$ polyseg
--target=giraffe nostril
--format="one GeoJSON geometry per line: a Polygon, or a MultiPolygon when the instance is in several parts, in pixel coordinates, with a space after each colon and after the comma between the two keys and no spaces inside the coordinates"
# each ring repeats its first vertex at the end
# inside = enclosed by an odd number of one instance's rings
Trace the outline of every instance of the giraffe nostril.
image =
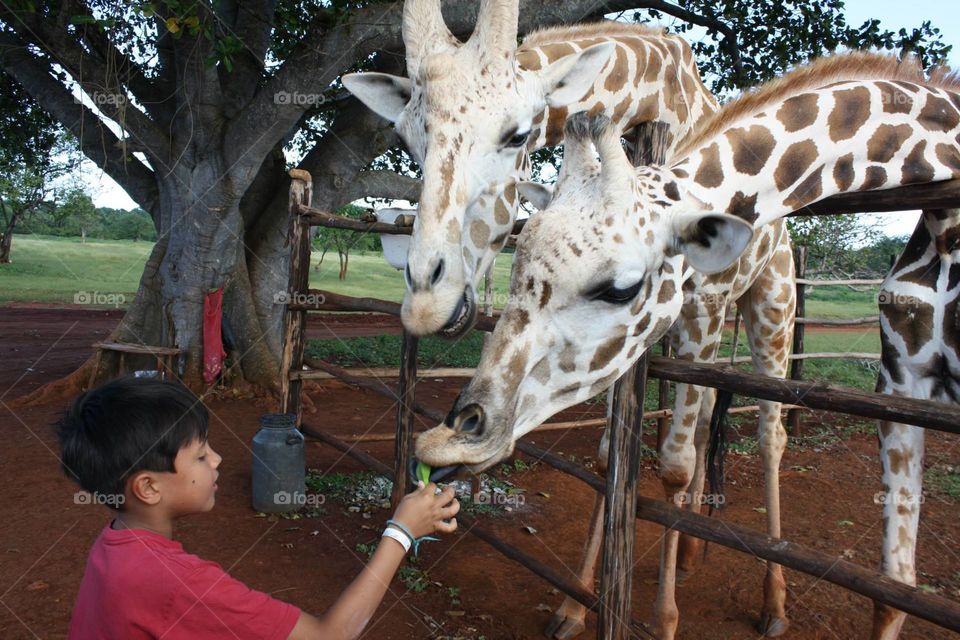
{"type": "Polygon", "coordinates": [[[442,257],[438,262],[436,267],[431,276],[431,286],[435,285],[439,282],[443,275],[444,271],[445,262],[442,257]]]}
{"type": "Polygon", "coordinates": [[[479,436],[483,434],[485,423],[483,409],[478,405],[470,405],[461,412],[456,423],[456,431],[463,433],[479,436]]]}
{"type": "Polygon", "coordinates": [[[405,283],[408,289],[414,290],[413,282],[409,262],[407,264],[404,271],[404,275],[405,283]]]}

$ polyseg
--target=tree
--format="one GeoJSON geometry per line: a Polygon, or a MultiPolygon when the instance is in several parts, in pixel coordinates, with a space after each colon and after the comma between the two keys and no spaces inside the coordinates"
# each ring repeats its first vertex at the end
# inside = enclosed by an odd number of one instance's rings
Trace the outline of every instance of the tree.
{"type": "Polygon", "coordinates": [[[882,236],[880,229],[874,225],[863,224],[863,219],[855,213],[846,215],[814,216],[791,218],[787,220],[791,238],[795,246],[806,246],[808,251],[807,273],[827,273],[835,275],[849,275],[861,272],[865,266],[863,259],[864,255],[855,249],[875,244],[882,236]]]}
{"type": "MultiPolygon", "coordinates": [[[[380,245],[376,234],[359,233],[345,230],[323,227],[318,227],[315,232],[314,241],[314,247],[321,250],[321,256],[315,269],[320,269],[327,251],[331,248],[336,248],[339,260],[339,280],[345,280],[349,263],[349,255],[351,250],[355,249],[364,250],[375,249],[380,245]]],[[[336,214],[353,219],[360,219],[368,210],[362,207],[351,205],[347,205],[335,211],[336,214]]]]}
{"type": "MultiPolygon", "coordinates": [[[[403,198],[415,191],[415,180],[389,171],[398,163],[409,166],[389,125],[343,92],[337,80],[343,73],[366,68],[402,74],[401,3],[378,0],[227,0],[222,2],[171,0],[125,3],[108,0],[0,0],[0,68],[55,121],[74,134],[83,153],[116,181],[151,216],[158,238],[144,269],[138,292],[111,340],[180,347],[177,371],[187,384],[201,386],[202,304],[207,291],[224,287],[224,315],[237,340],[237,378],[274,387],[282,339],[282,307],[273,301],[287,286],[288,177],[284,149],[299,157],[298,166],[313,174],[313,206],[330,211],[362,197],[403,198]]],[[[708,27],[721,45],[718,61],[700,60],[727,80],[726,63],[749,74],[761,64],[738,54],[734,34],[754,43],[747,51],[769,56],[762,38],[745,28],[735,34],[730,26],[743,11],[771,25],[784,24],[790,9],[742,0],[674,6],[661,0],[523,0],[520,4],[520,34],[541,26],[597,18],[612,11],[651,9],[708,27]]],[[[472,0],[445,1],[444,16],[453,33],[466,39],[475,21],[478,3],[472,0]]],[[[789,47],[791,38],[811,38],[810,34],[779,33],[770,25],[766,38],[783,46],[771,54],[788,65],[815,47],[789,47]]],[[[839,15],[840,3],[807,0],[809,18],[827,26],[839,15]]]]}
{"type": "Polygon", "coordinates": [[[71,154],[65,137],[53,138],[48,148],[31,150],[28,146],[15,147],[15,144],[25,144],[23,139],[13,144],[9,142],[0,148],[0,264],[10,263],[14,231],[37,214],[54,207],[57,181],[79,165],[79,160],[75,154],[71,154]]]}
{"type": "Polygon", "coordinates": [[[80,235],[81,243],[85,243],[86,237],[91,228],[101,221],[91,197],[81,189],[75,188],[68,191],[58,209],[58,216],[66,222],[66,226],[70,235],[80,235]]]}

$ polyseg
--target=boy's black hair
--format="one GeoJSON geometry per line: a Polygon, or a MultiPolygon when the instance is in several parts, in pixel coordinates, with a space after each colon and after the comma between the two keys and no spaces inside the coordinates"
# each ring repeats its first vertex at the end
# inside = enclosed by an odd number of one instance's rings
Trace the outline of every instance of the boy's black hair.
{"type": "MultiPolygon", "coordinates": [[[[195,395],[179,383],[125,375],[79,395],[55,425],[62,450],[61,458],[63,471],[89,493],[105,496],[123,496],[127,479],[141,471],[175,472],[175,459],[179,450],[197,439],[205,441],[207,437],[208,410],[195,395]]],[[[107,499],[104,503],[121,511],[123,500],[107,499]]]]}

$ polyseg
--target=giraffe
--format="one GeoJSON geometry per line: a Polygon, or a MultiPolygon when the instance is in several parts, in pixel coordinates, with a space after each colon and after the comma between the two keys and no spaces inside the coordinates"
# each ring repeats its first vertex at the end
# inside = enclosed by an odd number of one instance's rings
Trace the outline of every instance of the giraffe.
{"type": "MultiPolygon", "coordinates": [[[[881,367],[876,391],[893,395],[960,403],[960,379],[957,374],[960,357],[960,316],[958,312],[960,297],[960,209],[925,211],[907,245],[882,284],[879,297],[881,317],[881,367]]],[[[878,434],[885,455],[881,457],[883,492],[883,541],[881,568],[886,575],[912,585],[916,584],[915,552],[922,499],[924,432],[922,428],[898,423],[880,422],[878,434]]],[[[878,640],[892,640],[897,637],[906,617],[903,612],[875,604],[872,637],[878,640]]]]}
{"type": "Polygon", "coordinates": [[[395,123],[396,130],[423,171],[423,184],[405,272],[407,289],[400,314],[406,330],[421,336],[440,332],[453,338],[469,329],[476,316],[476,284],[502,248],[518,215],[515,181],[529,177],[529,152],[560,143],[567,114],[580,111],[605,112],[623,132],[644,121],[657,120],[669,124],[671,150],[686,138],[698,120],[717,109],[717,102],[701,81],[690,47],[682,39],[645,26],[610,22],[550,29],[531,34],[517,49],[519,0],[482,0],[474,34],[463,44],[448,31],[441,14],[439,0],[406,0],[402,25],[409,79],[375,72],[344,75],[342,84],[377,114],[395,123]]]}
{"type": "MultiPolygon", "coordinates": [[[[592,168],[590,154],[565,149],[564,171],[594,176],[571,190],[561,183],[548,207],[529,221],[518,242],[509,301],[472,377],[444,423],[419,436],[416,457],[433,466],[457,465],[478,473],[511,454],[514,441],[558,411],[583,401],[609,386],[673,325],[682,312],[684,285],[693,270],[732,278],[755,263],[750,241],[784,216],[834,194],[960,178],[960,78],[940,72],[927,79],[916,64],[873,54],[856,53],[820,59],[729,103],[691,135],[665,167],[631,167],[615,132],[602,117],[573,117],[568,126],[567,141],[592,139],[600,155],[601,169],[592,168]]],[[[919,248],[901,258],[904,267],[887,282],[888,291],[898,291],[897,283],[924,280],[923,261],[942,265],[928,306],[884,309],[885,377],[880,387],[889,392],[955,398],[960,372],[955,325],[957,273],[948,250],[956,257],[956,213],[924,215],[930,230],[910,242],[919,248]],[[902,320],[923,313],[932,328],[924,332],[902,320]]],[[[921,446],[902,425],[881,425],[881,456],[887,495],[894,489],[906,500],[918,498],[921,446]]],[[[916,510],[885,507],[884,571],[895,578],[913,583],[913,548],[916,537],[916,510]]],[[[686,466],[662,475],[668,498],[686,492],[695,464],[694,425],[679,424],[667,436],[662,451],[676,453],[686,466]]],[[[673,638],[676,632],[675,576],[664,551],[655,609],[658,637],[673,638]]],[[[879,606],[875,614],[874,638],[895,637],[903,618],[879,606]]],[[[778,430],[760,445],[782,452],[785,434],[778,430]]],[[[774,333],[776,326],[762,324],[757,333],[774,333]]],[[[676,534],[668,534],[667,550],[676,545],[676,534]]],[[[765,594],[772,579],[768,566],[765,594]]]]}
{"type": "MultiPolygon", "coordinates": [[[[717,110],[717,102],[702,83],[689,46],[681,38],[644,26],[609,22],[552,28],[532,33],[515,51],[518,0],[483,1],[473,37],[462,45],[446,29],[436,0],[408,0],[404,7],[404,34],[410,80],[381,74],[354,74],[343,77],[345,86],[377,113],[395,122],[397,130],[424,171],[424,195],[412,239],[403,312],[404,325],[414,333],[460,334],[471,326],[475,312],[475,281],[486,271],[501,248],[517,216],[518,202],[513,184],[529,175],[529,152],[561,142],[567,114],[582,111],[607,114],[620,132],[652,118],[669,124],[668,153],[678,147],[704,117],[717,110]],[[426,270],[439,278],[429,286],[414,275],[422,270],[422,258],[439,246],[445,256],[463,256],[462,266],[439,274],[431,261],[426,270]],[[567,68],[562,94],[552,87],[560,74],[553,69],[567,68]],[[454,190],[467,192],[466,198],[449,198],[454,190]]],[[[756,285],[740,298],[751,319],[779,316],[784,329],[775,334],[757,335],[755,321],[747,327],[760,372],[784,378],[793,323],[793,267],[788,236],[779,229],[765,241],[752,280],[756,285]],[[789,297],[767,295],[789,287],[789,297]]],[[[730,279],[712,280],[696,273],[687,283],[688,304],[670,337],[679,358],[713,362],[721,337],[726,306],[730,300],[730,279]]],[[[706,428],[713,405],[714,391],[679,384],[673,423],[699,424],[694,478],[685,507],[699,512],[703,484],[706,428]]],[[[547,626],[547,634],[565,640],[583,630],[586,608],[567,597],[547,626]]],[[[599,497],[590,520],[590,539],[579,565],[580,582],[591,590],[602,528],[603,500],[599,497]]],[[[701,547],[699,539],[680,537],[680,569],[689,573],[701,547]]],[[[760,416],[763,432],[780,430],[780,404],[764,402],[760,416]]],[[[770,629],[785,628],[786,621],[771,605],[770,629]]],[[[681,466],[671,451],[660,458],[666,470],[681,466]]],[[[538,201],[550,194],[527,189],[528,196],[538,201]]],[[[599,454],[602,466],[606,461],[606,433],[599,454]]],[[[768,517],[779,519],[777,506],[769,504],[768,517]]]]}

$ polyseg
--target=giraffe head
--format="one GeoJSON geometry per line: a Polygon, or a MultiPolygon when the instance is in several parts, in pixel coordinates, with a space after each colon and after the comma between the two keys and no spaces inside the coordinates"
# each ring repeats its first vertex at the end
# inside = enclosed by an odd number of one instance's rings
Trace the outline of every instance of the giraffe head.
{"type": "Polygon", "coordinates": [[[652,167],[635,169],[626,158],[618,134],[605,118],[577,114],[567,122],[563,165],[556,191],[547,208],[531,218],[519,238],[511,282],[511,296],[493,335],[484,348],[476,374],[460,394],[445,424],[423,433],[417,441],[417,458],[437,467],[460,464],[477,473],[511,454],[515,440],[560,410],[587,399],[609,387],[644,351],[662,337],[677,318],[683,302],[684,263],[709,274],[724,269],[737,258],[753,236],[752,225],[734,216],[683,209],[671,171],[652,167]],[[595,143],[601,162],[598,166],[590,141],[595,143]]]}
{"type": "Polygon", "coordinates": [[[378,73],[361,73],[344,76],[343,84],[372,110],[395,123],[396,130],[423,171],[423,186],[407,259],[406,278],[407,289],[402,308],[402,322],[413,334],[424,335],[442,331],[448,335],[460,334],[471,325],[476,312],[476,281],[484,274],[504,244],[516,220],[517,204],[516,184],[528,170],[527,144],[535,117],[547,107],[568,104],[586,94],[613,50],[613,44],[600,44],[569,55],[536,70],[523,70],[516,62],[518,0],[483,0],[473,35],[463,44],[449,32],[442,18],[439,0],[407,0],[404,7],[403,28],[409,79],[378,73]]]}

